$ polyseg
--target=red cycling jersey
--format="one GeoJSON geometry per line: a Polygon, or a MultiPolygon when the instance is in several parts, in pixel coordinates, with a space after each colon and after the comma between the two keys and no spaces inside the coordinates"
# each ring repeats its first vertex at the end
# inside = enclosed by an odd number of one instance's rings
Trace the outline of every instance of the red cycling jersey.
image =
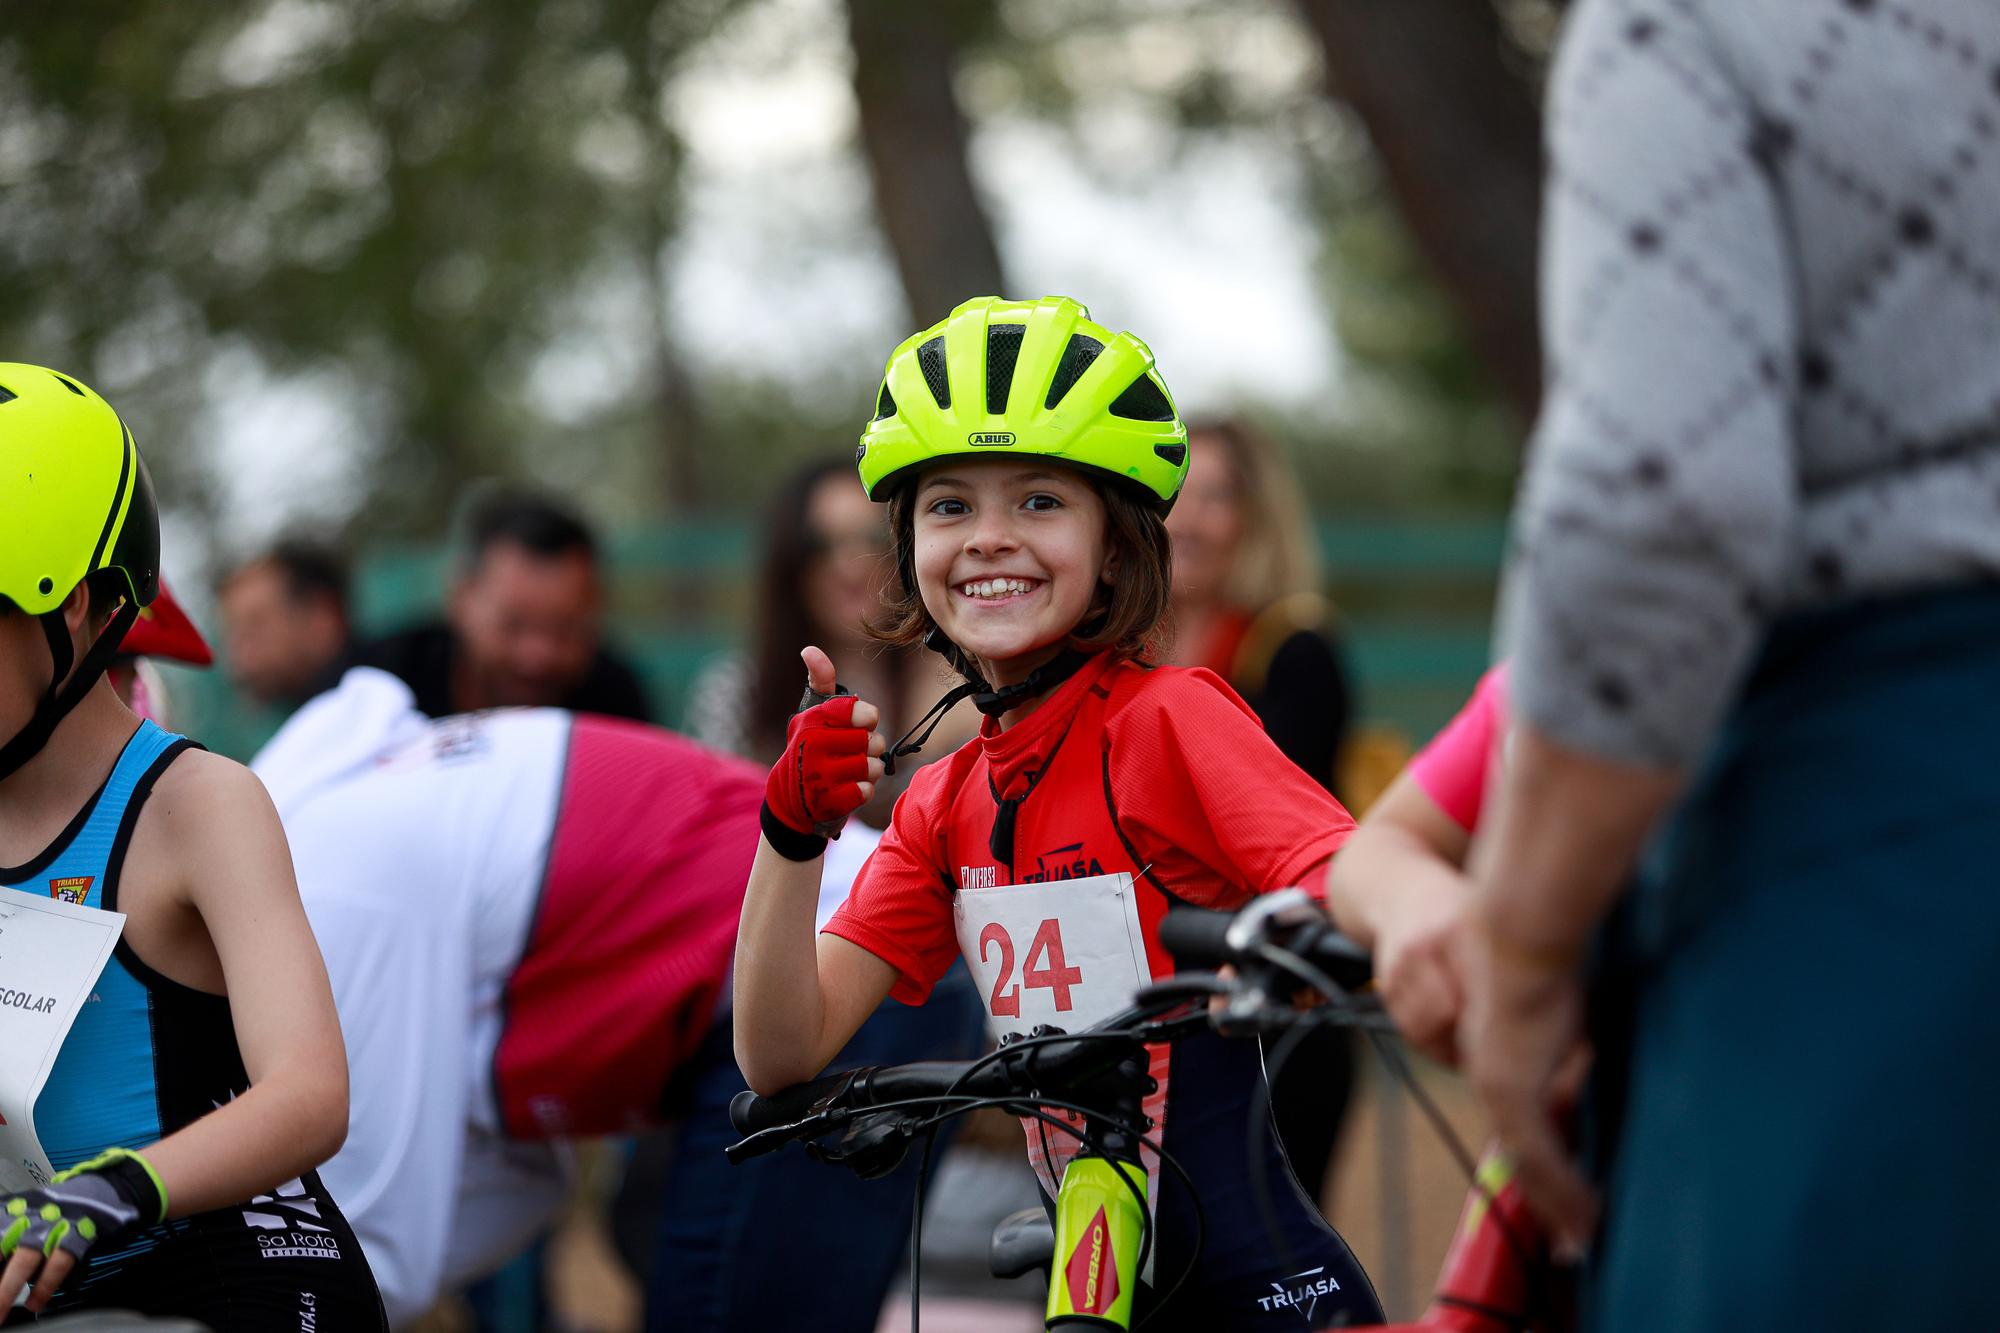
{"type": "MultiPolygon", "coordinates": [[[[989,720],[976,740],[917,774],[847,901],[824,928],[887,961],[897,972],[893,996],[918,1003],[962,952],[997,1033],[1026,1033],[1046,1024],[1073,1032],[1126,1006],[1136,986],[1174,971],[1158,940],[1158,924],[1173,901],[1232,910],[1259,892],[1297,884],[1333,855],[1354,827],[1345,809],[1280,753],[1246,705],[1208,670],[1143,667],[1105,655],[1092,659],[1033,712],[1003,732],[989,720]]],[[[1207,1220],[1149,1144],[1140,1149],[1158,1226],[1152,1266],[1160,1278],[1190,1272],[1180,1307],[1198,1322],[1218,1310],[1234,1321],[1257,1317],[1301,1270],[1324,1275],[1347,1317],[1376,1320],[1380,1310],[1351,1255],[1295,1184],[1272,1138],[1255,1166],[1245,1158],[1244,1126],[1263,1074],[1257,1045],[1205,1033],[1149,1051],[1156,1089],[1143,1103],[1165,1152],[1190,1173],[1207,1220]],[[1252,1181],[1269,1181],[1275,1212],[1260,1211],[1252,1181]]],[[[1026,1121],[1029,1160],[1051,1196],[1076,1144],[1041,1121],[1026,1121]]]]}
{"type": "Polygon", "coordinates": [[[1337,850],[1355,825],[1343,807],[1280,753],[1248,707],[1224,682],[1207,670],[1141,666],[1103,654],[1087,663],[1032,713],[1004,732],[989,718],[976,739],[919,772],[895,809],[891,827],[855,882],[853,893],[824,928],[889,962],[899,974],[892,996],[919,1004],[959,954],[953,899],[959,891],[1047,881],[1050,895],[1061,895],[1060,881],[1126,870],[1143,886],[1140,913],[1155,976],[1172,973],[1153,929],[1171,900],[1222,910],[1238,908],[1256,893],[1293,885],[1337,850]],[[992,837],[1001,798],[1020,798],[1010,859],[996,856],[992,837]]]}

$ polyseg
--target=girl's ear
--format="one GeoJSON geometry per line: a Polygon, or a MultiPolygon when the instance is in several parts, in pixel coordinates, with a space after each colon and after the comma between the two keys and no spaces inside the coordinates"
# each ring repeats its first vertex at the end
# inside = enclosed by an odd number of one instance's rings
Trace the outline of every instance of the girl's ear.
{"type": "Polygon", "coordinates": [[[93,594],[87,587],[88,580],[78,582],[68,595],[60,608],[66,624],[72,635],[87,635],[91,618],[93,594]]]}
{"type": "Polygon", "coordinates": [[[1100,571],[1100,582],[1106,585],[1115,587],[1123,549],[1116,543],[1110,543],[1100,571]]]}

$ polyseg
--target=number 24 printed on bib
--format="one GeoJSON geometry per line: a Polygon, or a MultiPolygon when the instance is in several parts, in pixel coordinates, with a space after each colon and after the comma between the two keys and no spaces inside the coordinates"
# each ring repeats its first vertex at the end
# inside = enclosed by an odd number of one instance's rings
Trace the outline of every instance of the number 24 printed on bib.
{"type": "Polygon", "coordinates": [[[956,905],[956,925],[962,952],[986,1002],[991,1027],[996,1037],[1049,1025],[1074,1033],[1129,1006],[1137,989],[1151,981],[1130,875],[1116,874],[1046,884],[1036,883],[960,892],[956,905]]]}

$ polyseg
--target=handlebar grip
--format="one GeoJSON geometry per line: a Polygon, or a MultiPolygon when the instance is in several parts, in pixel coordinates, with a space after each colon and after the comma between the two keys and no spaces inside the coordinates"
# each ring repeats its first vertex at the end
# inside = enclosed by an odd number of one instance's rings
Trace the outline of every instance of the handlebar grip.
{"type": "Polygon", "coordinates": [[[1181,965],[1209,969],[1233,961],[1234,956],[1226,941],[1226,934],[1233,918],[1230,913],[1191,907],[1176,907],[1162,918],[1159,928],[1159,938],[1162,945],[1181,965]]]}
{"type": "MultiPolygon", "coordinates": [[[[1234,919],[1233,914],[1191,907],[1175,907],[1161,921],[1158,934],[1162,944],[1183,966],[1207,968],[1247,961],[1228,943],[1227,934],[1234,919]]],[[[1354,990],[1366,986],[1372,978],[1372,960],[1368,951],[1323,923],[1295,929],[1289,946],[1342,985],[1354,990]]]]}
{"type": "Polygon", "coordinates": [[[729,1111],[731,1124],[739,1134],[746,1135],[794,1123],[809,1115],[817,1103],[844,1090],[858,1071],[849,1071],[794,1085],[768,1098],[746,1089],[731,1100],[729,1111]]]}

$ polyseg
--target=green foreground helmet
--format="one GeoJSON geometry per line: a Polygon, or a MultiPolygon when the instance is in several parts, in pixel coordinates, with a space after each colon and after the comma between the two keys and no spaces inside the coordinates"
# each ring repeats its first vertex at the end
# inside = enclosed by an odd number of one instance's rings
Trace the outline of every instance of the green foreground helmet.
{"type": "Polygon", "coordinates": [[[160,538],[157,506],[150,477],[129,430],[104,399],[74,379],[38,366],[0,362],[0,594],[31,615],[44,615],[59,607],[78,583],[99,570],[116,571],[137,606],[149,605],[157,594],[160,538]]]}
{"type": "Polygon", "coordinates": [[[1121,478],[1146,489],[1165,513],[1181,489],[1188,466],[1188,432],[1155,370],[1151,350],[1131,333],[1115,333],[1090,319],[1086,308],[1070,298],[1052,296],[1026,303],[985,296],[962,303],[942,322],[907,339],[889,357],[875,415],[863,431],[857,458],[861,480],[871,499],[887,500],[895,481],[913,467],[953,456],[1043,456],[1121,478]]]}
{"type": "Polygon", "coordinates": [[[58,723],[95,685],[142,607],[153,602],[159,588],[160,520],[150,477],[129,430],[105,400],[75,380],[43,367],[0,361],[0,596],[39,620],[52,658],[52,676],[32,718],[20,733],[0,747],[0,778],[10,773],[40,750],[58,723]],[[123,602],[71,674],[75,648],[60,608],[76,586],[99,572],[113,574],[123,602]]]}

